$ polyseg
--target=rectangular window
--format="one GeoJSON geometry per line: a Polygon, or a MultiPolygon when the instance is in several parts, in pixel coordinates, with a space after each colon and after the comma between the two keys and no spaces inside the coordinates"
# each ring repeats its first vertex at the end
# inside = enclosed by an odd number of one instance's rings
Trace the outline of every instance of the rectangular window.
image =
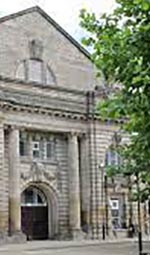
{"type": "Polygon", "coordinates": [[[46,144],[46,158],[48,159],[52,158],[53,150],[52,152],[53,148],[52,143],[51,141],[47,141],[46,144]]]}
{"type": "Polygon", "coordinates": [[[111,208],[115,210],[119,210],[119,200],[117,199],[111,199],[110,202],[111,208]]]}
{"type": "Polygon", "coordinates": [[[32,141],[32,152],[33,158],[40,158],[40,142],[38,141],[32,141]]]}
{"type": "Polygon", "coordinates": [[[112,209],[111,214],[112,212],[112,217],[119,217],[119,210],[112,209]]]}
{"type": "Polygon", "coordinates": [[[54,159],[55,151],[55,141],[53,137],[49,136],[46,135],[48,134],[35,134],[37,135],[33,135],[32,138],[31,144],[32,154],[33,158],[38,158],[42,160],[49,160],[54,159]]]}
{"type": "Polygon", "coordinates": [[[118,198],[111,198],[110,200],[111,214],[113,226],[116,228],[120,228],[121,226],[121,222],[120,207],[120,203],[118,198]]]}
{"type": "Polygon", "coordinates": [[[24,141],[20,141],[20,156],[25,156],[26,154],[26,147],[24,141]]]}
{"type": "Polygon", "coordinates": [[[28,141],[26,133],[20,133],[20,145],[19,143],[20,156],[27,156],[28,154],[28,141]]]}

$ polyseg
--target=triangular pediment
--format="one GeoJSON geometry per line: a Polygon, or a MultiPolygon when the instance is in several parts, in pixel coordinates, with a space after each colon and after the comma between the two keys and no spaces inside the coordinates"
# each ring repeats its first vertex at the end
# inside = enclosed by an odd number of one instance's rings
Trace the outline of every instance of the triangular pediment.
{"type": "Polygon", "coordinates": [[[52,25],[63,35],[76,47],[86,56],[89,58],[90,58],[90,53],[83,48],[70,34],[66,31],[53,19],[42,9],[38,6],[34,6],[34,7],[29,8],[12,14],[5,16],[1,18],[0,19],[0,23],[5,22],[9,20],[17,18],[30,13],[36,12],[38,13],[52,25]]]}
{"type": "Polygon", "coordinates": [[[39,7],[37,6],[0,18],[1,29],[0,40],[0,76],[18,79],[26,81],[35,81],[43,84],[56,85],[62,87],[80,90],[88,90],[95,86],[97,82],[94,67],[91,61],[89,53],[71,36],[56,22],[39,7]],[[41,60],[44,65],[34,61],[33,57],[41,60]]]}

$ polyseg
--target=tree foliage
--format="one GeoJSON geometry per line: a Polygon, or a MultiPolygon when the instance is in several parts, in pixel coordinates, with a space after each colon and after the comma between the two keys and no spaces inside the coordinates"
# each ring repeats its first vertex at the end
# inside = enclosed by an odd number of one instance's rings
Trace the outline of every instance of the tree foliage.
{"type": "Polygon", "coordinates": [[[93,50],[91,58],[98,70],[98,75],[102,75],[105,79],[105,84],[110,90],[107,100],[101,100],[98,105],[98,111],[101,117],[118,118],[122,118],[125,120],[124,125],[124,129],[131,134],[131,143],[122,149],[122,153],[126,163],[125,169],[131,174],[140,174],[141,180],[145,183],[145,187],[150,194],[149,185],[150,187],[150,0],[116,0],[117,4],[117,8],[110,14],[103,14],[98,19],[94,13],[88,13],[85,9],[81,11],[80,15],[81,25],[88,33],[88,37],[83,39],[83,44],[87,46],[91,46],[93,50]],[[114,84],[119,84],[120,89],[116,90],[112,90],[114,84]]]}

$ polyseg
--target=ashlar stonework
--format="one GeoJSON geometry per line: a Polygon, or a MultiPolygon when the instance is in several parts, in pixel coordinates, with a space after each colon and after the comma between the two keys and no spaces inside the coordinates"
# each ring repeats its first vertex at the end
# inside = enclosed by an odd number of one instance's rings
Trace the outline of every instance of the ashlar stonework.
{"type": "Polygon", "coordinates": [[[0,18],[1,31],[0,36],[0,242],[18,242],[22,240],[47,239],[102,239],[102,226],[106,224],[111,234],[112,220],[116,221],[120,228],[126,228],[129,218],[128,190],[126,183],[122,184],[122,180],[112,183],[108,183],[107,198],[104,189],[104,165],[108,151],[115,133],[119,128],[119,123],[102,122],[94,117],[95,103],[104,95],[102,90],[97,91],[93,88],[100,86],[100,81],[96,79],[94,66],[91,62],[89,53],[80,45],[39,7],[34,7],[14,14],[0,18]]]}

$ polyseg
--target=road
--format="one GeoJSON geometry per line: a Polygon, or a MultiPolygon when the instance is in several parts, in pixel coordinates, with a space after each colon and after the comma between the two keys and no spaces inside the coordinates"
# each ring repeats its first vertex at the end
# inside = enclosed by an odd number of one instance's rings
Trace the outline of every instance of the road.
{"type": "MultiPolygon", "coordinates": [[[[61,243],[61,244],[52,245],[52,246],[48,244],[48,242],[44,244],[44,242],[38,242],[36,243],[32,242],[34,243],[20,245],[5,245],[0,247],[0,254],[3,255],[61,255],[93,255],[138,255],[138,244],[135,242],[126,242],[112,243],[88,244],[84,245],[80,245],[80,243],[74,245],[73,242],[71,245],[61,243]]],[[[150,243],[146,242],[144,245],[146,250],[150,252],[150,243]]]]}

